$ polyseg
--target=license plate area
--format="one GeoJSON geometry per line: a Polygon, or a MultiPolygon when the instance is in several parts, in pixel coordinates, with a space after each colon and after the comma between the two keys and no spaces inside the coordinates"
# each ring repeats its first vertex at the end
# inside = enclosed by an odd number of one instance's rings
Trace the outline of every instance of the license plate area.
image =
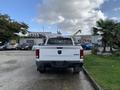
{"type": "Polygon", "coordinates": [[[56,62],[52,62],[52,66],[55,67],[65,67],[67,65],[66,62],[58,62],[54,61],[56,62]]]}

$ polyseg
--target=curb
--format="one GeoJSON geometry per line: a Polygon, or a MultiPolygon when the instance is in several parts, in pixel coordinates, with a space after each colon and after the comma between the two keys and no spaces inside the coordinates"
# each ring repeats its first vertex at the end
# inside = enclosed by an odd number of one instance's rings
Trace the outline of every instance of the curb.
{"type": "Polygon", "coordinates": [[[95,89],[96,90],[103,90],[101,88],[96,82],[89,74],[87,70],[86,71],[85,67],[83,67],[83,72],[86,76],[87,78],[91,83],[91,84],[95,89]]]}

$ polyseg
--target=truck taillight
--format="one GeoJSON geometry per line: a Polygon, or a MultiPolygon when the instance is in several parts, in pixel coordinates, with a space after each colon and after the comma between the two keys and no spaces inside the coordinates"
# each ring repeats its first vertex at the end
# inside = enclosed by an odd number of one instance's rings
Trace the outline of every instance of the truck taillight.
{"type": "Polygon", "coordinates": [[[83,59],[84,55],[84,50],[82,48],[80,51],[80,59],[83,59]]]}
{"type": "Polygon", "coordinates": [[[36,49],[36,58],[40,58],[39,57],[40,52],[39,49],[36,49]]]}

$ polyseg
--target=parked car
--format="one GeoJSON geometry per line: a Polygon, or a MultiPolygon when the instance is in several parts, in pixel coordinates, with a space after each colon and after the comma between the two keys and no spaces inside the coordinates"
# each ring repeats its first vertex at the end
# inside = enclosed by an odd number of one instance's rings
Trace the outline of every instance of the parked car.
{"type": "Polygon", "coordinates": [[[2,43],[0,43],[0,50],[5,50],[6,48],[6,44],[2,43]]]}
{"type": "Polygon", "coordinates": [[[22,43],[24,44],[20,45],[20,49],[23,50],[29,50],[33,47],[27,43],[22,43]]]}
{"type": "Polygon", "coordinates": [[[91,50],[93,46],[92,43],[87,43],[80,45],[82,46],[84,50],[91,50]]]}
{"type": "Polygon", "coordinates": [[[18,43],[7,43],[6,49],[13,50],[19,49],[18,48],[18,43]]]}

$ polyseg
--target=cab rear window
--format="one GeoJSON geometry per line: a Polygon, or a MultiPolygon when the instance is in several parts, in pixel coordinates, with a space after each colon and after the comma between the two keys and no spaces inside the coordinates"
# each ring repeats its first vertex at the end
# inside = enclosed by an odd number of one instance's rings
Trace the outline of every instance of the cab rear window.
{"type": "Polygon", "coordinates": [[[56,38],[49,38],[47,44],[48,45],[73,45],[71,38],[68,38],[58,37],[56,38]]]}

